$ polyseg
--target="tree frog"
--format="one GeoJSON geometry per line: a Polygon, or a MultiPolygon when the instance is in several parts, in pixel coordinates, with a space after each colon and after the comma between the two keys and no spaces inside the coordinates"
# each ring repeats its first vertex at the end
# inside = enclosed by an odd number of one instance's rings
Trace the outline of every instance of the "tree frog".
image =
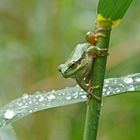
{"type": "MultiPolygon", "coordinates": [[[[92,92],[91,89],[93,90],[97,87],[92,87],[91,84],[92,67],[93,67],[95,59],[98,56],[103,56],[107,55],[107,49],[102,49],[96,46],[97,37],[102,36],[104,37],[104,35],[98,32],[94,34],[93,32],[88,32],[86,35],[86,43],[78,44],[74,49],[68,59],[64,64],[60,64],[58,68],[58,69],[61,73],[64,78],[74,78],[82,89],[90,94],[92,92]]],[[[98,98],[97,96],[96,99],[98,98]]]]}

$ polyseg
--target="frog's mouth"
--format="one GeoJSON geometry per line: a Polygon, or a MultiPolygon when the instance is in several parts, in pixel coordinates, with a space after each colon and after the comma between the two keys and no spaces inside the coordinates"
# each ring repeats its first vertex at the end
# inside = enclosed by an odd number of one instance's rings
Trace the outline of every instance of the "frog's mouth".
{"type": "Polygon", "coordinates": [[[58,69],[61,73],[64,78],[68,78],[73,76],[77,71],[77,68],[75,67],[69,67],[64,64],[60,64],[58,68],[58,69]]]}
{"type": "Polygon", "coordinates": [[[76,73],[80,73],[77,71],[84,70],[82,66],[81,68],[81,65],[74,65],[71,67],[66,66],[65,64],[61,64],[58,68],[58,69],[61,73],[64,78],[71,78],[69,77],[74,78],[76,77],[74,76],[78,74],[76,73]]]}

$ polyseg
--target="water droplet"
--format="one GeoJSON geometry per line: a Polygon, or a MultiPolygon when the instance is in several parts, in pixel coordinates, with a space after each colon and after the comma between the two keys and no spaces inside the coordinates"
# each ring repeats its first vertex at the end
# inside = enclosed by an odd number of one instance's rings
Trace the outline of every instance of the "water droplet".
{"type": "Polygon", "coordinates": [[[31,113],[34,111],[32,110],[28,111],[31,113]]]}
{"type": "Polygon", "coordinates": [[[120,82],[119,86],[124,88],[125,86],[121,83],[120,82]]]}
{"type": "Polygon", "coordinates": [[[66,99],[66,100],[70,100],[71,98],[71,96],[67,96],[66,99]]]}
{"type": "Polygon", "coordinates": [[[132,85],[129,85],[128,87],[128,91],[134,91],[135,89],[136,88],[132,85]]]}
{"type": "Polygon", "coordinates": [[[113,82],[115,83],[113,84],[117,84],[117,80],[115,78],[113,82]]]}
{"type": "Polygon", "coordinates": [[[44,100],[44,97],[42,96],[40,96],[39,100],[38,98],[39,102],[40,102],[44,100]]]}
{"type": "Polygon", "coordinates": [[[29,104],[32,104],[32,101],[29,101],[29,104]]]}
{"type": "Polygon", "coordinates": [[[53,93],[55,93],[55,90],[50,91],[53,93]]]}
{"type": "Polygon", "coordinates": [[[81,92],[85,91],[81,88],[80,91],[81,92]]]}
{"type": "Polygon", "coordinates": [[[136,77],[135,80],[136,82],[140,82],[140,78],[138,77],[136,77]]]}
{"type": "Polygon", "coordinates": [[[107,85],[105,82],[104,87],[108,87],[108,83],[107,85]]]}
{"type": "Polygon", "coordinates": [[[17,114],[12,110],[8,110],[10,109],[6,110],[5,114],[4,112],[4,117],[7,119],[11,119],[17,114]]]}
{"type": "Polygon", "coordinates": [[[133,79],[130,77],[124,77],[123,81],[127,84],[129,84],[133,83],[133,79]]]}
{"type": "Polygon", "coordinates": [[[46,97],[50,100],[57,98],[53,95],[51,94],[46,97]]]}
{"type": "Polygon", "coordinates": [[[108,91],[107,90],[106,95],[110,95],[110,91],[108,91]]]}
{"type": "Polygon", "coordinates": [[[7,123],[3,123],[2,126],[5,126],[6,124],[7,123]]]}
{"type": "Polygon", "coordinates": [[[113,88],[110,86],[107,87],[109,91],[110,90],[113,88]]]}
{"type": "Polygon", "coordinates": [[[121,91],[118,87],[116,90],[117,93],[121,92],[121,91]]]}
{"type": "Polygon", "coordinates": [[[78,93],[76,92],[74,93],[73,94],[74,98],[77,98],[78,97],[78,93]]]}
{"type": "Polygon", "coordinates": [[[109,80],[105,80],[105,82],[106,84],[110,82],[109,80]]]}
{"type": "Polygon", "coordinates": [[[106,92],[107,89],[105,88],[103,88],[103,92],[106,92]]]}
{"type": "Polygon", "coordinates": [[[79,91],[79,95],[83,95],[84,93],[83,92],[85,91],[79,91]]]}
{"type": "Polygon", "coordinates": [[[86,95],[82,95],[81,98],[86,99],[88,97],[86,95]]]}
{"type": "Polygon", "coordinates": [[[17,102],[18,106],[22,106],[23,104],[18,102],[18,104],[17,102]]]}
{"type": "Polygon", "coordinates": [[[38,91],[34,94],[38,94],[35,96],[37,96],[42,93],[39,91],[38,91]]]}
{"type": "Polygon", "coordinates": [[[23,94],[22,98],[25,99],[26,99],[30,96],[29,95],[25,93],[26,94],[23,94]]]}

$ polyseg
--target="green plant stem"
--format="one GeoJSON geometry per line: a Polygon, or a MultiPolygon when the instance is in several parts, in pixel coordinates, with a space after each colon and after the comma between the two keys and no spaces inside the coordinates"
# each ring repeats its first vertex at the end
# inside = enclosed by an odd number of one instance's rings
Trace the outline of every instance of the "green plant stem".
{"type": "MultiPolygon", "coordinates": [[[[98,128],[99,120],[101,105],[101,101],[97,101],[95,98],[91,98],[88,103],[87,106],[87,111],[85,125],[84,135],[83,140],[96,140],[98,128]]],[[[94,90],[94,93],[91,93],[102,99],[102,92],[104,79],[105,75],[105,71],[106,67],[107,56],[99,56],[101,57],[97,57],[93,66],[92,86],[98,86],[101,88],[94,90]]],[[[110,31],[105,30],[103,31],[102,31],[105,36],[106,37],[99,37],[97,41],[97,46],[101,48],[107,48],[109,47],[110,31]]]]}

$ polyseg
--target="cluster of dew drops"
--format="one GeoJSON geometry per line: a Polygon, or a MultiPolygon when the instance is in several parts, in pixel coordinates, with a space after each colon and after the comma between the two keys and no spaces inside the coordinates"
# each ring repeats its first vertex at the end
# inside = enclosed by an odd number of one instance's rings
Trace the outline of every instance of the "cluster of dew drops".
{"type": "MultiPolygon", "coordinates": [[[[55,90],[53,90],[49,92],[41,91],[43,92],[37,92],[33,95],[25,94],[23,94],[23,96],[13,101],[0,109],[0,127],[3,127],[8,124],[25,116],[34,112],[45,109],[50,108],[72,104],[80,102],[85,101],[87,97],[85,92],[77,85],[78,86],[73,87],[69,87],[62,90],[53,91],[55,90]]],[[[104,81],[103,96],[108,96],[116,94],[123,92],[129,91],[140,90],[140,74],[134,74],[119,78],[113,78],[107,79],[104,81]]]]}
{"type": "Polygon", "coordinates": [[[114,78],[106,79],[104,83],[103,94],[104,96],[108,96],[116,94],[125,92],[130,91],[140,90],[140,74],[138,73],[130,75],[124,77],[118,78],[114,78]]]}
{"type": "Polygon", "coordinates": [[[10,123],[27,115],[37,111],[45,109],[50,108],[56,107],[79,102],[83,101],[86,99],[86,95],[84,91],[77,85],[77,86],[70,88],[66,88],[62,90],[56,90],[58,91],[53,90],[49,92],[41,91],[42,92],[37,92],[33,95],[28,95],[30,94],[25,93],[19,98],[13,101],[7,105],[0,109],[0,127],[2,127],[10,123]]]}

